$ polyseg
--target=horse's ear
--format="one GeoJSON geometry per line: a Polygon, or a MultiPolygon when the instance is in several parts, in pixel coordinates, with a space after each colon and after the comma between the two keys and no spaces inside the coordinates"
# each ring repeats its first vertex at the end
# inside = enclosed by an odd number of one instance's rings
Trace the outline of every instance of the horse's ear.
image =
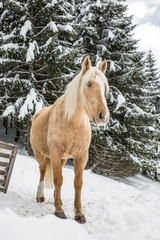
{"type": "Polygon", "coordinates": [[[82,74],[85,74],[87,70],[88,71],[90,69],[91,65],[90,56],[86,56],[84,60],[83,59],[82,68],[82,74]]]}
{"type": "Polygon", "coordinates": [[[104,73],[106,72],[107,67],[107,63],[106,58],[99,66],[98,68],[104,73]]]}

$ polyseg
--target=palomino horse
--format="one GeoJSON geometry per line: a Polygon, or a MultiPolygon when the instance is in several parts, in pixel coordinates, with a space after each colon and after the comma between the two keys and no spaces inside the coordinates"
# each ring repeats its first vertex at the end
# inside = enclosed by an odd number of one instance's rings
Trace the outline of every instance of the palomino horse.
{"type": "Polygon", "coordinates": [[[54,194],[55,215],[60,218],[66,218],[66,217],[62,208],[61,193],[61,187],[63,180],[62,173],[62,169],[68,158],[74,159],[74,167],[75,177],[74,181],[75,195],[74,208],[75,206],[75,220],[81,223],[85,223],[86,221],[85,217],[82,211],[81,202],[82,177],[84,169],[88,159],[88,151],[91,139],[91,131],[90,120],[97,126],[105,125],[109,118],[109,112],[105,97],[109,90],[108,82],[104,74],[108,65],[105,59],[98,67],[92,67],[89,56],[86,56],[82,64],[82,70],[68,85],[64,94],[51,106],[42,109],[33,117],[31,132],[31,142],[35,157],[39,163],[40,175],[40,180],[37,192],[37,202],[42,202],[45,200],[43,190],[44,192],[44,177],[46,187],[53,187],[53,179],[55,187],[54,194]]]}

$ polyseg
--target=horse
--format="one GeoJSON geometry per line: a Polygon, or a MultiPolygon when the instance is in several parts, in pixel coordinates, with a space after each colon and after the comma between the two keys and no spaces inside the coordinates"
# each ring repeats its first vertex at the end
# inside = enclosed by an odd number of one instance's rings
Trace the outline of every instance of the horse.
{"type": "Polygon", "coordinates": [[[44,186],[47,187],[52,188],[54,182],[54,202],[55,210],[54,214],[59,218],[66,219],[66,216],[62,207],[61,192],[61,187],[63,182],[62,169],[68,159],[74,159],[74,182],[75,196],[74,200],[75,216],[75,220],[80,223],[85,223],[86,219],[84,213],[82,212],[81,195],[83,180],[83,171],[88,160],[88,153],[91,140],[91,125],[90,120],[96,126],[102,126],[106,124],[109,119],[109,111],[107,106],[106,97],[109,91],[109,87],[107,79],[105,76],[105,72],[107,67],[107,61],[105,60],[97,67],[93,67],[91,64],[90,57],[86,56],[82,63],[82,68],[80,72],[67,86],[64,94],[59,97],[54,103],[53,105],[45,107],[38,111],[34,116],[32,122],[30,137],[31,144],[33,149],[34,155],[39,164],[40,178],[36,198],[37,202],[44,202],[44,186]]]}

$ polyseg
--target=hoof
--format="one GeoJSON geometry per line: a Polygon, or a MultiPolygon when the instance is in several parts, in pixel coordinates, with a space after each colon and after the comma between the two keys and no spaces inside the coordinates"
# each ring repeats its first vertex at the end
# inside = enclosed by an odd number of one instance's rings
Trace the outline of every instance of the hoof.
{"type": "Polygon", "coordinates": [[[76,214],[75,219],[78,223],[82,224],[86,223],[86,219],[84,215],[77,215],[76,214]]]}
{"type": "Polygon", "coordinates": [[[41,203],[45,201],[44,195],[43,197],[37,197],[36,200],[37,202],[41,203]]]}
{"type": "Polygon", "coordinates": [[[63,219],[67,219],[67,218],[64,212],[55,212],[54,215],[59,218],[63,219]]]}

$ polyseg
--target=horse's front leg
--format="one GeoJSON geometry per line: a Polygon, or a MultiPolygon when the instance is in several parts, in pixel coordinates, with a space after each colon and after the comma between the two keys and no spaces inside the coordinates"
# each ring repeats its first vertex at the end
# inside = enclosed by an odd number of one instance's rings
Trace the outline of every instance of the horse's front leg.
{"type": "Polygon", "coordinates": [[[61,187],[63,182],[62,169],[61,159],[56,154],[52,154],[53,158],[51,158],[53,170],[53,174],[55,190],[54,193],[54,200],[55,212],[54,214],[58,217],[64,219],[66,219],[66,217],[62,208],[61,191],[61,187]]]}
{"type": "Polygon", "coordinates": [[[88,151],[80,157],[76,159],[75,160],[74,167],[75,177],[74,181],[75,193],[75,199],[74,203],[75,211],[75,220],[80,223],[82,224],[86,222],[86,220],[85,216],[82,211],[81,197],[81,193],[83,182],[83,171],[87,162],[88,158],[88,151]]]}

